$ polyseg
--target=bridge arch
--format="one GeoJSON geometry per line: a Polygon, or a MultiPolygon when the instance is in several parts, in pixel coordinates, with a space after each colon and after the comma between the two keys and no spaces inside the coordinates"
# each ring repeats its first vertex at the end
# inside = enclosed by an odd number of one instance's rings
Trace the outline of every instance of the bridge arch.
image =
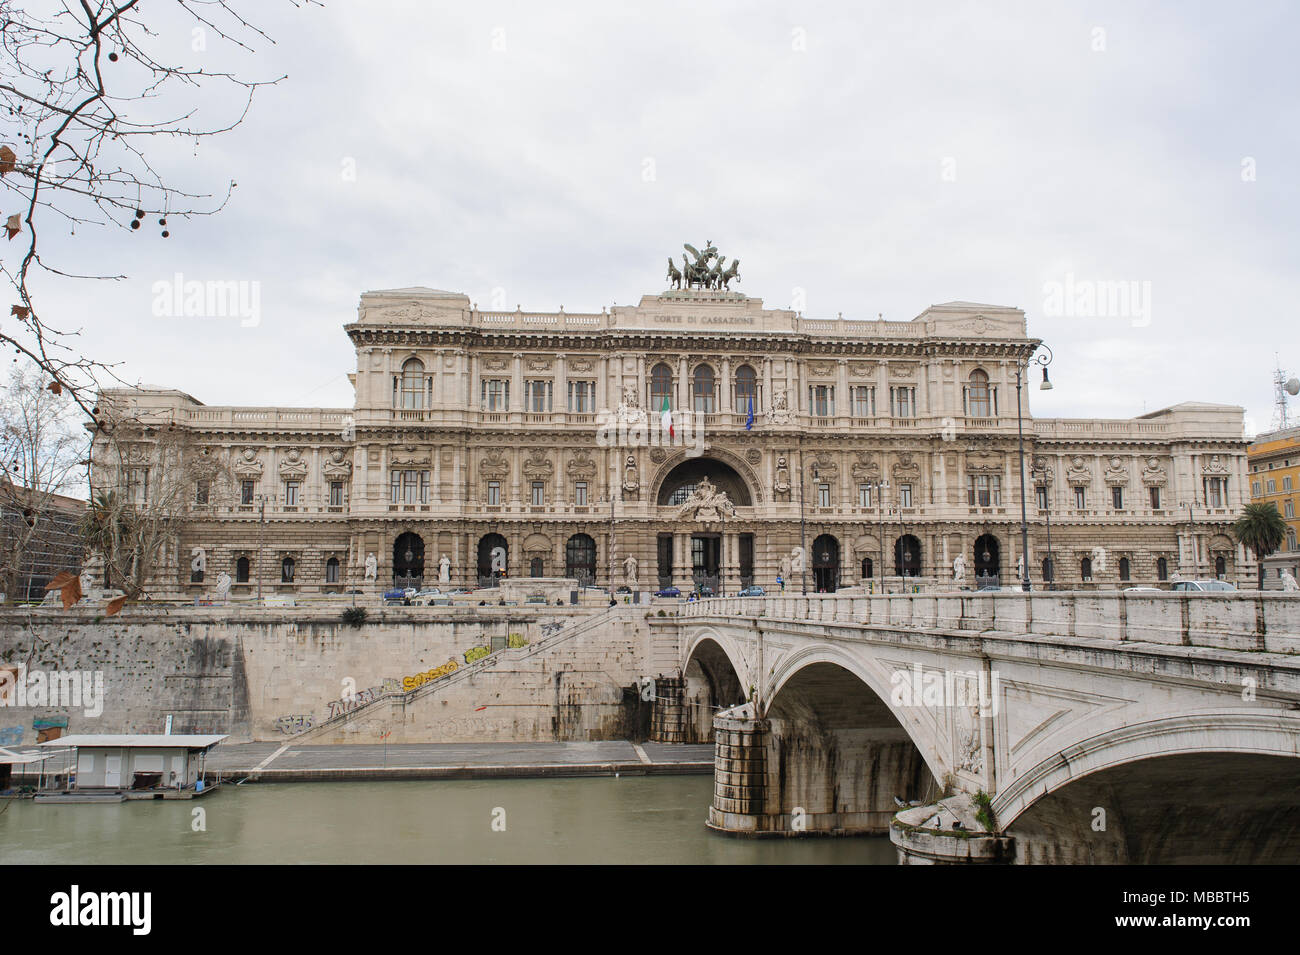
{"type": "Polygon", "coordinates": [[[767,698],[762,701],[767,735],[765,763],[780,770],[766,788],[764,816],[784,821],[802,810],[809,829],[826,831],[884,832],[897,809],[897,801],[931,800],[939,797],[943,766],[938,753],[913,720],[901,719],[889,702],[888,681],[832,645],[807,647],[779,663],[767,698]]]}
{"type": "Polygon", "coordinates": [[[1211,861],[1294,863],[1300,855],[1300,809],[1292,796],[1300,787],[1300,765],[1295,746],[1300,719],[1256,712],[1197,712],[1118,727],[1068,746],[1023,772],[992,800],[999,827],[1017,838],[1017,860],[1023,862],[1188,863],[1211,861]],[[1102,830],[1092,823],[1102,808],[1102,830]]]}
{"type": "Polygon", "coordinates": [[[711,629],[699,632],[687,648],[682,665],[682,742],[706,742],[713,739],[713,716],[720,711],[743,703],[747,698],[746,688],[751,678],[744,660],[734,643],[711,629]]]}

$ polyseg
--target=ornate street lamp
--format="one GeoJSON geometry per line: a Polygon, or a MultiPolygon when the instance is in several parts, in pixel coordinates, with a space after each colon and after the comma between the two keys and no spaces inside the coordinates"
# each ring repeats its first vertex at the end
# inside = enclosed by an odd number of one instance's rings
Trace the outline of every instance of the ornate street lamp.
{"type": "Polygon", "coordinates": [[[1042,366],[1042,380],[1039,390],[1052,390],[1053,387],[1048,376],[1047,366],[1051,363],[1053,356],[1050,348],[1040,342],[1023,358],[1016,361],[1017,420],[1021,503],[1021,534],[1022,538],[1021,561],[1023,575],[1022,590],[1028,593],[1031,589],[1027,551],[1027,512],[1023,430],[1023,419],[1021,393],[1022,385],[1022,371],[1032,364],[1042,366]],[[1034,354],[1040,348],[1044,349],[1045,354],[1034,354]]]}

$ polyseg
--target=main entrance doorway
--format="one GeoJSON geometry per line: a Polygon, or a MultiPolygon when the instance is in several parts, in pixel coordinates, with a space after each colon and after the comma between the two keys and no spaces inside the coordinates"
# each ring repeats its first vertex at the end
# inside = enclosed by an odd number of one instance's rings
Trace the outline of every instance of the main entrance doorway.
{"type": "Polygon", "coordinates": [[[420,587],[424,573],[424,541],[420,536],[412,532],[405,532],[395,540],[393,555],[393,582],[395,587],[420,587]]]}
{"type": "Polygon", "coordinates": [[[691,539],[691,555],[692,577],[695,589],[704,596],[720,594],[719,573],[721,553],[721,538],[719,534],[694,534],[691,539]]]}

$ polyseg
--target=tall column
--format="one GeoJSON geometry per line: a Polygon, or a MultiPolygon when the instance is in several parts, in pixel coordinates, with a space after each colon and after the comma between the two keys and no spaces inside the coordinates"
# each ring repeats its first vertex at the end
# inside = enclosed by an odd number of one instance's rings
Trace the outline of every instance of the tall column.
{"type": "Polygon", "coordinates": [[[563,353],[556,354],[552,392],[552,411],[559,410],[567,412],[567,356],[563,353]]]}
{"type": "Polygon", "coordinates": [[[523,406],[522,361],[522,353],[515,352],[512,361],[511,386],[511,396],[509,406],[509,412],[519,412],[523,406]]]}
{"type": "Polygon", "coordinates": [[[690,383],[688,377],[687,360],[684,355],[679,357],[678,366],[675,410],[689,410],[691,406],[689,398],[690,390],[690,383]]]}
{"type": "MultiPolygon", "coordinates": [[[[763,359],[763,391],[762,402],[766,403],[762,406],[769,409],[772,407],[773,393],[772,366],[772,359],[770,356],[763,359]]],[[[756,407],[756,411],[762,410],[756,407]]]]}
{"type": "Polygon", "coordinates": [[[725,421],[729,426],[732,410],[732,375],[730,357],[723,357],[721,363],[721,380],[717,383],[720,391],[720,409],[723,414],[728,416],[725,421]]]}
{"type": "Polygon", "coordinates": [[[841,358],[838,362],[837,374],[836,417],[842,420],[846,420],[851,416],[852,410],[848,384],[847,359],[841,358]]]}

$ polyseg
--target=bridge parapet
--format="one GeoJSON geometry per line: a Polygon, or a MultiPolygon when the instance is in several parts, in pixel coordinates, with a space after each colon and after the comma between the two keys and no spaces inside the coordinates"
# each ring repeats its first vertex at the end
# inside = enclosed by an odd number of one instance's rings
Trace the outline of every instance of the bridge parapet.
{"type": "Polygon", "coordinates": [[[711,598],[684,604],[680,612],[683,617],[763,617],[775,619],[850,624],[899,630],[982,631],[1049,637],[1064,637],[1284,653],[1300,653],[1300,595],[1261,591],[1201,593],[1060,592],[1026,593],[1017,592],[884,595],[840,594],[711,598]]]}

